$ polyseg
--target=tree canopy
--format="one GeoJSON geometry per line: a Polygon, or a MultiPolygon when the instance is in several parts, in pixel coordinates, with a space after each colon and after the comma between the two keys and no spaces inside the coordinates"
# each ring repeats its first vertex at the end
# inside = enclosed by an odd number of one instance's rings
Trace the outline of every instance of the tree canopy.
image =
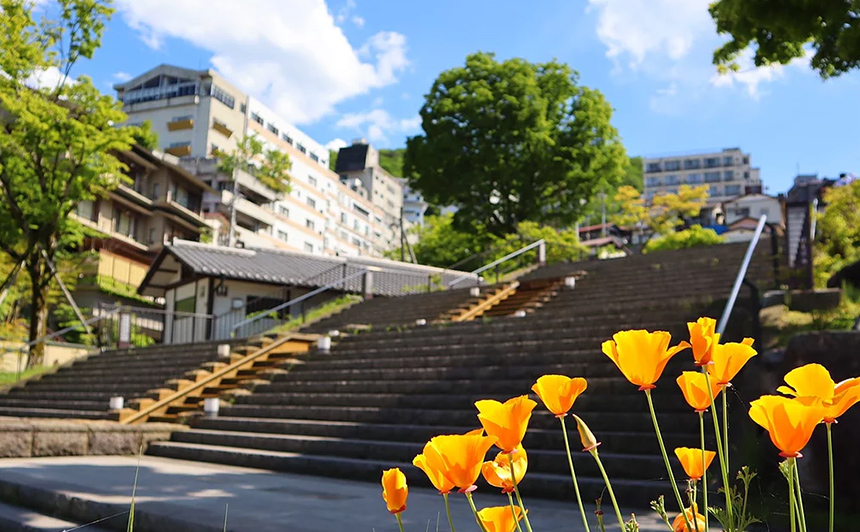
{"type": "Polygon", "coordinates": [[[619,225],[646,230],[653,235],[666,235],[674,231],[685,223],[685,219],[697,216],[705,205],[709,195],[707,185],[695,187],[688,185],[681,185],[677,193],[663,193],[655,195],[650,204],[642,197],[640,192],[631,186],[624,186],[620,187],[614,199],[621,206],[621,211],[612,217],[612,221],[619,225]]]}
{"type": "MultiPolygon", "coordinates": [[[[0,78],[0,129],[0,249],[14,263],[22,264],[30,279],[30,341],[46,333],[47,293],[54,276],[50,264],[80,244],[84,235],[82,227],[72,214],[80,201],[97,199],[122,181],[125,167],[116,157],[116,153],[129,149],[136,133],[135,127],[113,127],[127,118],[112,97],[101,95],[87,76],[69,77],[73,67],[80,58],[90,58],[99,46],[105,24],[113,11],[107,0],[58,0],[58,10],[42,11],[40,20],[35,20],[33,3],[21,0],[1,0],[0,5],[0,69],[5,73],[0,78]],[[41,88],[33,80],[48,71],[59,73],[59,83],[41,88]],[[56,13],[56,18],[49,18],[49,13],[56,13]]],[[[43,346],[38,345],[31,354],[29,365],[41,364],[43,346]]]]}
{"type": "Polygon", "coordinates": [[[817,219],[817,235],[814,252],[816,284],[824,287],[830,277],[843,268],[860,260],[860,181],[855,181],[847,185],[828,189],[824,196],[826,207],[817,219]]]}
{"type": "Polygon", "coordinates": [[[220,170],[231,176],[236,168],[244,169],[253,175],[265,185],[276,192],[285,193],[291,191],[289,171],[292,165],[288,155],[281,151],[273,149],[265,149],[261,140],[254,135],[249,135],[242,138],[233,152],[218,154],[218,165],[220,170]]]}
{"type": "Polygon", "coordinates": [[[785,64],[794,59],[804,57],[810,48],[812,52],[811,66],[824,78],[835,77],[860,66],[860,7],[856,0],[794,0],[790,2],[774,2],[770,0],[719,0],[710,5],[710,13],[716,23],[718,32],[729,36],[730,40],[714,52],[714,63],[724,68],[737,69],[737,60],[741,53],[750,48],[755,48],[753,59],[756,66],[764,66],[770,64],[785,64]]]}
{"type": "Polygon", "coordinates": [[[475,53],[467,57],[465,65],[441,73],[431,87],[421,111],[423,134],[408,139],[403,171],[430,204],[457,206],[454,222],[461,229],[479,226],[498,236],[514,232],[520,222],[530,221],[562,227],[572,225],[582,213],[581,199],[590,199],[601,178],[613,183],[623,174],[627,159],[616,130],[611,124],[612,108],[600,92],[577,84],[579,75],[568,66],[557,62],[531,63],[519,58],[498,62],[492,53],[475,53]]]}

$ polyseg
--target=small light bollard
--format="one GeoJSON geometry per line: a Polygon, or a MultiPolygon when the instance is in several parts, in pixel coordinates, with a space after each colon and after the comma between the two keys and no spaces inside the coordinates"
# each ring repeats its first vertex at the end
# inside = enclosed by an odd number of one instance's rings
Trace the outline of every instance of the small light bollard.
{"type": "Polygon", "coordinates": [[[219,344],[217,347],[217,354],[219,358],[229,358],[231,354],[231,346],[228,344],[219,344]]]}
{"type": "Polygon", "coordinates": [[[220,406],[220,402],[219,398],[216,397],[212,398],[204,398],[204,413],[205,417],[210,418],[217,417],[219,412],[220,406]]]}
{"type": "Polygon", "coordinates": [[[564,278],[564,283],[565,287],[569,289],[573,289],[575,287],[576,281],[576,277],[571,276],[564,278]]]}
{"type": "Polygon", "coordinates": [[[416,319],[415,324],[418,326],[425,326],[427,323],[426,319],[422,318],[418,319],[416,319]]]}
{"type": "Polygon", "coordinates": [[[480,287],[472,287],[470,290],[470,296],[473,297],[478,297],[481,295],[481,291],[480,287]]]}
{"type": "Polygon", "coordinates": [[[331,350],[332,341],[331,343],[331,337],[327,336],[323,336],[317,339],[317,347],[319,352],[325,353],[329,353],[331,350]]]}
{"type": "Polygon", "coordinates": [[[124,406],[124,397],[120,396],[114,396],[109,399],[109,409],[113,411],[118,410],[122,410],[124,406]]]}
{"type": "Polygon", "coordinates": [[[518,318],[522,318],[526,316],[526,311],[524,310],[518,310],[514,312],[514,317],[518,318]]]}

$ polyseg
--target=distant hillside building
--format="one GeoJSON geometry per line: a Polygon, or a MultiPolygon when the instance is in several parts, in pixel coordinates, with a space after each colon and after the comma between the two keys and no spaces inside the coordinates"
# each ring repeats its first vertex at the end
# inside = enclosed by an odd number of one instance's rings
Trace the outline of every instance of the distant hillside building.
{"type": "Polygon", "coordinates": [[[200,177],[215,190],[203,198],[203,211],[218,231],[214,243],[226,244],[230,240],[229,223],[233,194],[233,177],[218,171],[214,154],[233,151],[245,135],[256,135],[268,149],[276,149],[289,155],[292,165],[290,173],[292,190],[287,194],[278,195],[247,172],[237,172],[238,197],[235,202],[237,225],[234,229],[238,245],[273,248],[326,255],[365,255],[378,256],[398,243],[390,228],[388,198],[395,204],[392,210],[399,211],[402,192],[384,196],[387,201],[377,202],[362,183],[347,185],[329,167],[329,151],[256,99],[244,93],[214,70],[196,70],[167,65],[161,65],[114,87],[130,124],[138,124],[148,119],[158,135],[161,149],[182,159],[183,167],[200,177]]]}
{"type": "Polygon", "coordinates": [[[647,158],[643,159],[645,180],[644,197],[649,200],[659,193],[676,193],[680,185],[686,184],[693,186],[708,185],[710,196],[707,205],[712,206],[741,195],[762,193],[762,186],[759,168],[752,168],[750,154],[743,153],[740,148],[728,148],[717,152],[647,158]]]}

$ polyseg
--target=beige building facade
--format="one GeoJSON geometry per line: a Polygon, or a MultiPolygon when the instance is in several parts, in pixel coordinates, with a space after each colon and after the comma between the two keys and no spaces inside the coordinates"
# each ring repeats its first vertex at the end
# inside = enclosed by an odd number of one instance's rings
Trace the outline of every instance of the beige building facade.
{"type": "Polygon", "coordinates": [[[648,200],[661,193],[674,193],[684,184],[694,186],[708,185],[710,196],[707,205],[712,206],[741,195],[762,193],[762,186],[759,169],[752,167],[750,154],[744,152],[739,148],[728,148],[716,152],[648,158],[644,158],[644,197],[648,200]]]}

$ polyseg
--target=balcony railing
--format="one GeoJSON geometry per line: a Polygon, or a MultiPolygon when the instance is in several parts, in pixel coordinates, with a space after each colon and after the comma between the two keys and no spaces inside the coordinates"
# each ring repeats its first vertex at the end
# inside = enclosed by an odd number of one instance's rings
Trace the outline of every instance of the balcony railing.
{"type": "Polygon", "coordinates": [[[174,131],[192,129],[194,124],[194,120],[190,118],[178,120],[171,121],[167,123],[167,127],[169,131],[174,131]]]}

